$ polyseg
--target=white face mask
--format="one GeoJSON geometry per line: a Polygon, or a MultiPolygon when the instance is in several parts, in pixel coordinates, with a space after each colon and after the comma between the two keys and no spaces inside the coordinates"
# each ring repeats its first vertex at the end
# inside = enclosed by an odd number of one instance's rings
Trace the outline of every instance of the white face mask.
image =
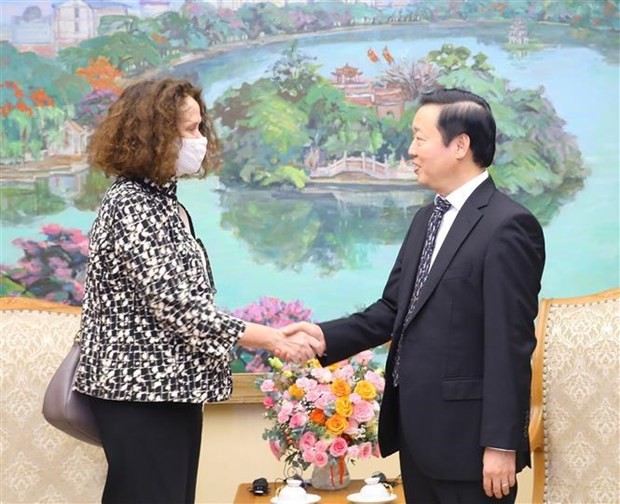
{"type": "Polygon", "coordinates": [[[201,137],[197,138],[181,138],[182,144],[178,157],[176,165],[176,176],[196,174],[200,169],[206,154],[208,141],[206,137],[201,137]]]}

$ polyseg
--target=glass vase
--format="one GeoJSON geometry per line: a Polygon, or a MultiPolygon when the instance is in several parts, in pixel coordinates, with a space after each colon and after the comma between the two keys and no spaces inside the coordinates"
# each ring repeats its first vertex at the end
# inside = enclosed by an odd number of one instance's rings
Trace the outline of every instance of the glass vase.
{"type": "Polygon", "coordinates": [[[348,487],[350,480],[350,476],[346,462],[342,458],[336,464],[326,464],[325,466],[321,467],[314,465],[311,477],[311,484],[313,488],[324,490],[337,490],[348,487]]]}

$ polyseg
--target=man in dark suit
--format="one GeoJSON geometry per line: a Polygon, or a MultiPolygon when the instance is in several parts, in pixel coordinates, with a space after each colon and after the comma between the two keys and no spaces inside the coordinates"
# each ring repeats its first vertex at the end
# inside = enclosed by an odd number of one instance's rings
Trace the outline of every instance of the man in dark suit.
{"type": "Polygon", "coordinates": [[[379,434],[381,452],[384,457],[398,451],[407,503],[453,503],[514,502],[516,494],[516,473],[529,463],[528,427],[531,373],[530,358],[535,346],[534,324],[545,256],[543,231],[533,214],[497,190],[486,170],[495,155],[496,126],[488,103],[480,97],[459,89],[442,89],[423,96],[412,125],[413,139],[409,151],[419,183],[437,192],[434,203],[424,207],[415,215],[380,299],[363,311],[344,318],[319,324],[297,323],[284,329],[289,335],[302,331],[327,342],[323,364],[339,361],[360,351],[392,340],[386,364],[386,387],[380,415],[379,434]]]}

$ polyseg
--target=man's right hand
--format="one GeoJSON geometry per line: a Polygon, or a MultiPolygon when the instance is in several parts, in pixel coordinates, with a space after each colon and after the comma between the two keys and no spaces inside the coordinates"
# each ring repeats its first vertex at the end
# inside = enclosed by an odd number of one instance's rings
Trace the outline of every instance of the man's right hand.
{"type": "Polygon", "coordinates": [[[322,329],[316,324],[308,322],[297,322],[288,325],[280,329],[284,334],[290,338],[310,337],[310,338],[314,339],[314,343],[310,342],[317,356],[321,356],[325,352],[326,344],[322,329]]]}
{"type": "Polygon", "coordinates": [[[291,336],[285,335],[282,330],[277,329],[263,325],[250,322],[246,322],[246,329],[238,341],[239,344],[249,349],[263,348],[276,356],[288,361],[292,361],[296,363],[302,363],[312,359],[324,352],[324,343],[320,340],[304,332],[300,331],[291,336]]]}

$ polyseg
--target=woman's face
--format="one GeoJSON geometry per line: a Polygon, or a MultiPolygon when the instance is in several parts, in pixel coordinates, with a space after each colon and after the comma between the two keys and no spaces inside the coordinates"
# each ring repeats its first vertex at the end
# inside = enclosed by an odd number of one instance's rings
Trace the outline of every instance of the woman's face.
{"type": "Polygon", "coordinates": [[[197,101],[190,96],[186,96],[180,109],[178,114],[177,127],[181,138],[199,138],[203,136],[199,129],[202,119],[199,105],[197,101]]]}

